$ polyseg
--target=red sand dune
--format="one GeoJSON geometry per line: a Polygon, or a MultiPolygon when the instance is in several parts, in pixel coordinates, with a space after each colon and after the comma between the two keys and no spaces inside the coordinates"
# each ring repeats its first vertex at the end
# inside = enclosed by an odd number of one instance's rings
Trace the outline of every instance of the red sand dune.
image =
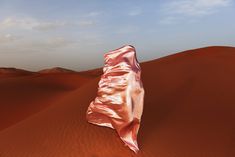
{"type": "MultiPolygon", "coordinates": [[[[143,84],[146,92],[145,97],[144,112],[138,137],[140,151],[136,156],[132,151],[125,147],[117,135],[114,130],[89,124],[85,118],[86,111],[89,104],[96,96],[97,88],[99,77],[97,77],[61,97],[57,96],[58,100],[54,100],[52,105],[20,122],[5,129],[0,132],[0,157],[24,157],[28,156],[33,157],[43,156],[54,157],[76,156],[83,157],[103,157],[107,156],[114,157],[134,156],[145,157],[235,157],[235,82],[235,48],[227,47],[208,47],[179,53],[155,60],[147,62],[141,64],[143,84]]],[[[67,84],[64,80],[61,84],[67,84]]],[[[15,97],[16,93],[11,96],[15,97]]]]}
{"type": "Polygon", "coordinates": [[[59,67],[55,67],[53,68],[40,70],[39,73],[75,73],[75,71],[63,68],[59,67]]]}
{"type": "Polygon", "coordinates": [[[87,78],[76,73],[54,73],[40,74],[34,73],[30,75],[16,75],[19,77],[4,77],[0,78],[0,96],[1,94],[0,101],[0,130],[1,130],[26,118],[31,115],[40,111],[57,101],[72,91],[78,88],[92,78],[87,78]]]}
{"type": "Polygon", "coordinates": [[[23,76],[30,75],[34,73],[34,72],[27,71],[22,69],[11,68],[7,67],[3,67],[1,68],[0,69],[0,78],[6,77],[10,77],[23,76]]]}
{"type": "Polygon", "coordinates": [[[98,77],[102,75],[103,73],[103,69],[102,68],[98,68],[96,69],[88,70],[86,71],[78,72],[80,75],[90,77],[98,77]]]}

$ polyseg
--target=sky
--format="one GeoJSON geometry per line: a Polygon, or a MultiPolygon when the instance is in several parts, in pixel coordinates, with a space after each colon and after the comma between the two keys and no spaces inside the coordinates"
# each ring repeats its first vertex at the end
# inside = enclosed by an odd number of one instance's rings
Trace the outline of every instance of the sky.
{"type": "Polygon", "coordinates": [[[136,48],[138,60],[141,62],[155,59],[186,50],[191,49],[209,46],[235,46],[235,0],[149,0],[147,1],[141,0],[41,0],[0,0],[0,67],[14,67],[33,71],[37,71],[42,69],[56,67],[62,67],[78,71],[102,67],[104,62],[103,57],[104,53],[123,46],[124,45],[132,45],[136,48]]]}

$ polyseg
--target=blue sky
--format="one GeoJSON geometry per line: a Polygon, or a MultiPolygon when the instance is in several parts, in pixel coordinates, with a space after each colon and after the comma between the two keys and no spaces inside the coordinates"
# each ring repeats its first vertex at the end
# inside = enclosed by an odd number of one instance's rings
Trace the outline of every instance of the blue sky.
{"type": "Polygon", "coordinates": [[[141,62],[154,59],[184,50],[201,47],[214,45],[235,46],[235,9],[235,0],[150,0],[146,1],[142,0],[52,0],[0,0],[0,67],[13,67],[22,68],[35,71],[46,68],[58,66],[76,70],[84,70],[99,67],[103,65],[103,54],[110,50],[115,49],[124,45],[130,44],[136,47],[138,58],[141,62]]]}

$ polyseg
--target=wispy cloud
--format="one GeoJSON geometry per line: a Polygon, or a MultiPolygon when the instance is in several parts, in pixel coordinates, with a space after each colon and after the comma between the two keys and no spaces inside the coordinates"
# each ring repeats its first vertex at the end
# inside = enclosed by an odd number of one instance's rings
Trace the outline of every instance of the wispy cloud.
{"type": "MultiPolygon", "coordinates": [[[[84,43],[93,43],[94,39],[88,39],[84,42],[81,40],[84,36],[77,37],[70,32],[70,28],[75,29],[80,33],[86,33],[86,28],[92,27],[96,24],[94,19],[86,18],[84,17],[75,21],[45,20],[35,18],[29,17],[7,17],[0,20],[0,53],[10,53],[8,54],[15,53],[21,53],[31,52],[29,53],[38,52],[55,52],[62,51],[65,47],[65,49],[69,50],[74,47],[79,47],[80,45],[84,45],[84,43]],[[58,29],[60,31],[53,31],[58,29]]],[[[89,15],[92,16],[96,16],[95,11],[89,15]]]]}
{"type": "Polygon", "coordinates": [[[32,27],[32,29],[35,29],[41,31],[46,31],[53,30],[63,27],[70,24],[66,23],[67,22],[41,22],[32,27]]]}
{"type": "Polygon", "coordinates": [[[29,53],[35,53],[56,52],[62,50],[65,48],[69,50],[70,47],[77,44],[75,40],[68,39],[61,37],[51,37],[44,39],[36,39],[24,38],[21,40],[17,40],[18,39],[11,35],[7,35],[3,36],[0,36],[0,53],[3,54],[10,54],[29,53]],[[14,42],[16,39],[17,41],[18,42],[14,42]]]}
{"type": "Polygon", "coordinates": [[[172,16],[168,16],[163,18],[159,21],[160,24],[164,24],[169,25],[175,23],[176,23],[182,19],[181,17],[172,16]]]}
{"type": "Polygon", "coordinates": [[[0,44],[5,43],[13,42],[14,41],[19,39],[19,37],[17,36],[15,36],[11,34],[3,34],[5,35],[0,35],[0,44]]]}
{"type": "Polygon", "coordinates": [[[29,17],[17,18],[19,17],[8,17],[4,19],[0,22],[0,29],[12,29],[16,28],[21,29],[25,29],[27,30],[32,29],[41,30],[39,31],[53,30],[64,26],[68,24],[66,22],[56,21],[40,21],[40,20],[29,17]]]}
{"type": "Polygon", "coordinates": [[[178,20],[182,19],[182,17],[188,18],[197,17],[197,18],[202,17],[213,14],[219,11],[220,11],[220,9],[230,6],[232,4],[232,0],[174,0],[169,2],[168,2],[163,5],[162,8],[163,14],[166,16],[159,22],[168,24],[177,22],[178,20]]]}
{"type": "Polygon", "coordinates": [[[42,40],[37,39],[30,41],[31,40],[26,40],[20,43],[19,45],[26,45],[24,46],[33,50],[33,51],[37,51],[38,50],[43,51],[59,49],[64,47],[68,47],[72,44],[75,44],[76,42],[76,41],[62,37],[49,37],[49,38],[42,40]]]}
{"type": "Polygon", "coordinates": [[[85,15],[85,17],[96,17],[102,15],[104,13],[101,11],[92,11],[94,12],[90,12],[85,15]]]}
{"type": "Polygon", "coordinates": [[[69,45],[73,43],[75,43],[75,41],[69,40],[62,37],[53,37],[55,38],[51,38],[46,41],[45,44],[46,45],[49,47],[53,48],[64,47],[69,45]]]}
{"type": "Polygon", "coordinates": [[[76,23],[78,26],[79,26],[84,28],[85,26],[85,28],[90,27],[95,25],[95,22],[92,20],[82,20],[76,23]]]}
{"type": "Polygon", "coordinates": [[[174,1],[168,4],[167,3],[166,11],[170,12],[168,13],[173,13],[186,15],[191,16],[206,15],[211,14],[217,11],[222,7],[226,7],[227,6],[231,3],[231,0],[182,0],[178,1],[174,1]]]}
{"type": "Polygon", "coordinates": [[[16,27],[26,29],[31,29],[32,27],[37,25],[37,22],[34,20],[30,18],[22,18],[20,19],[16,18],[8,17],[4,19],[0,22],[0,29],[8,29],[16,27]]]}
{"type": "Polygon", "coordinates": [[[129,16],[137,16],[142,14],[142,9],[138,7],[131,9],[128,13],[129,16]]]}
{"type": "Polygon", "coordinates": [[[90,27],[94,25],[96,25],[95,24],[94,20],[85,19],[78,21],[71,21],[73,22],[67,21],[47,21],[39,20],[34,18],[28,17],[21,17],[23,18],[15,17],[8,17],[0,21],[0,30],[13,29],[33,30],[42,31],[50,31],[65,27],[71,26],[86,27],[90,27]]]}

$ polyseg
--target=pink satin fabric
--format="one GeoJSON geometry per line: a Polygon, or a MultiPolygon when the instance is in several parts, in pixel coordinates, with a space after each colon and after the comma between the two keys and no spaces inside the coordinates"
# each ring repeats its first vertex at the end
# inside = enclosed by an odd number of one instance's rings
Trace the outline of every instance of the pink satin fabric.
{"type": "Polygon", "coordinates": [[[136,56],[135,47],[128,45],[115,50],[109,52],[104,55],[105,63],[103,70],[103,74],[99,83],[98,89],[97,96],[90,104],[87,111],[87,118],[88,122],[101,126],[109,127],[115,129],[119,135],[122,141],[132,150],[136,153],[138,152],[137,135],[140,126],[141,116],[143,111],[144,95],[144,91],[141,79],[141,71],[140,66],[137,60],[136,56]]]}

